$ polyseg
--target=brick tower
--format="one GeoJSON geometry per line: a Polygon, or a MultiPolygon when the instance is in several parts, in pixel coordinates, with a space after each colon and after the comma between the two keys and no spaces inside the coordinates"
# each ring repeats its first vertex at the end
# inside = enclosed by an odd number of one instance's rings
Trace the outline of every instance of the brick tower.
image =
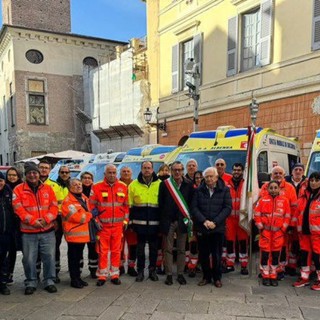
{"type": "Polygon", "coordinates": [[[15,26],[20,26],[32,29],[37,29],[65,33],[71,33],[70,0],[2,0],[2,12],[3,24],[15,26]]]}

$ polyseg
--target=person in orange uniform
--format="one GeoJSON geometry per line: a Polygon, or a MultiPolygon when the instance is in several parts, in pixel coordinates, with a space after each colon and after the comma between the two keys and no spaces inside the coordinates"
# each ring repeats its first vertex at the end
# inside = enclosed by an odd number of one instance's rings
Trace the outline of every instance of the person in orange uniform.
{"type": "Polygon", "coordinates": [[[280,186],[279,182],[275,180],[271,180],[268,184],[267,189],[268,194],[265,195],[259,199],[255,208],[254,219],[257,227],[260,231],[259,248],[260,246],[260,266],[262,274],[262,284],[266,286],[270,285],[274,286],[278,286],[277,271],[281,249],[285,240],[285,233],[291,218],[289,202],[285,196],[280,195],[280,186]]]}
{"type": "Polygon", "coordinates": [[[221,158],[220,158],[215,161],[215,166],[219,175],[220,178],[226,183],[227,183],[232,179],[232,175],[228,173],[225,172],[227,166],[225,160],[221,158]]]}
{"type": "Polygon", "coordinates": [[[68,247],[68,265],[71,281],[70,286],[76,288],[82,288],[89,284],[81,279],[81,271],[83,263],[83,253],[85,244],[90,241],[89,230],[88,224],[92,216],[88,209],[88,199],[82,192],[82,182],[78,179],[70,179],[68,182],[68,187],[69,193],[63,201],[61,207],[62,225],[64,234],[68,247]]]}
{"type": "Polygon", "coordinates": [[[112,283],[116,285],[120,285],[119,272],[121,252],[121,243],[123,235],[123,229],[127,227],[129,214],[128,199],[128,190],[126,184],[117,179],[117,170],[115,166],[111,164],[107,164],[105,171],[105,180],[96,184],[92,188],[89,202],[90,204],[90,208],[98,221],[100,222],[102,229],[98,232],[97,237],[98,266],[97,275],[98,277],[97,286],[103,286],[107,278],[110,273],[112,283]],[[111,254],[111,266],[108,265],[108,261],[109,251],[111,254]]]}
{"type": "MultiPolygon", "coordinates": [[[[124,235],[122,243],[122,250],[121,254],[122,258],[120,269],[120,275],[124,273],[125,271],[124,267],[125,257],[124,248],[125,250],[125,243],[127,243],[128,249],[128,268],[127,272],[130,276],[135,277],[137,276],[137,272],[135,268],[136,266],[136,259],[137,241],[137,237],[136,233],[131,229],[133,228],[129,228],[124,231],[124,235]]],[[[121,168],[120,173],[120,178],[119,180],[126,184],[128,186],[133,181],[132,176],[132,171],[130,167],[126,166],[125,166],[121,168]]]]}
{"type": "Polygon", "coordinates": [[[244,166],[240,163],[235,163],[232,167],[232,179],[226,184],[230,188],[230,192],[232,199],[232,210],[231,215],[227,217],[226,224],[226,232],[225,234],[227,250],[226,263],[226,272],[231,272],[235,270],[236,246],[237,240],[239,244],[239,259],[241,266],[241,275],[248,275],[248,271],[247,267],[248,263],[248,235],[246,231],[239,226],[240,216],[239,218],[240,210],[240,202],[244,180],[243,177],[244,166]]]}
{"type": "Polygon", "coordinates": [[[316,268],[317,280],[311,288],[313,290],[320,291],[320,172],[315,172],[310,175],[308,182],[308,186],[298,201],[298,219],[297,226],[299,238],[300,249],[301,249],[300,259],[301,277],[292,285],[295,287],[303,287],[311,284],[309,278],[312,259],[316,268]]]}
{"type": "MultiPolygon", "coordinates": [[[[285,236],[285,239],[283,247],[281,251],[279,268],[278,273],[278,280],[283,280],[285,271],[285,267],[287,264],[287,258],[288,254],[287,253],[289,248],[288,233],[292,233],[292,229],[296,226],[297,196],[295,188],[292,184],[285,181],[285,173],[284,169],[280,166],[276,166],[272,168],[271,176],[271,180],[275,180],[279,182],[280,190],[280,195],[284,196],[289,200],[291,217],[289,227],[285,236]]],[[[263,197],[263,196],[268,194],[268,183],[265,183],[262,187],[260,191],[259,197],[263,197]]]]}
{"type": "Polygon", "coordinates": [[[55,243],[54,222],[58,214],[58,204],[53,189],[49,186],[40,182],[40,173],[38,167],[32,162],[25,163],[25,171],[26,181],[15,187],[13,193],[13,205],[15,213],[20,217],[20,229],[22,233],[22,245],[23,257],[22,261],[26,278],[25,283],[25,295],[32,295],[36,289],[38,283],[36,265],[37,257],[39,251],[43,266],[44,284],[45,290],[51,293],[57,292],[57,288],[53,285],[56,276],[55,271],[55,243]]]}

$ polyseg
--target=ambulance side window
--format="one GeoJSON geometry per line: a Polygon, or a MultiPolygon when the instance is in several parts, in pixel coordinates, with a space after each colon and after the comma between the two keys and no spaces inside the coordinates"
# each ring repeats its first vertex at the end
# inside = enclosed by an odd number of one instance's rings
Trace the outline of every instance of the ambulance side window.
{"type": "Polygon", "coordinates": [[[267,151],[263,151],[259,153],[257,160],[257,168],[258,173],[263,172],[267,173],[268,171],[268,156],[267,151]]]}

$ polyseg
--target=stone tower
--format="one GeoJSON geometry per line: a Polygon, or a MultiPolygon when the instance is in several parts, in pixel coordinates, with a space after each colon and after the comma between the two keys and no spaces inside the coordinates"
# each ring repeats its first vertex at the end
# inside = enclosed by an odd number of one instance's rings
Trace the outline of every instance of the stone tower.
{"type": "Polygon", "coordinates": [[[32,29],[37,29],[51,31],[65,33],[71,33],[70,0],[2,0],[2,8],[3,24],[26,27],[32,29]]]}

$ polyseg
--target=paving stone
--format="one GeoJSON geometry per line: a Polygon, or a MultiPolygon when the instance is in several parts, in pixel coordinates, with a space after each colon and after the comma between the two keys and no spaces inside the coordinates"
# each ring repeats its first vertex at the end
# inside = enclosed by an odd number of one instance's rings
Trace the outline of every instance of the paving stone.
{"type": "Polygon", "coordinates": [[[254,304],[271,305],[275,305],[288,306],[288,304],[287,300],[285,296],[277,295],[246,295],[246,303],[254,304]]]}
{"type": "Polygon", "coordinates": [[[231,292],[220,294],[217,292],[213,292],[211,293],[195,293],[193,299],[193,300],[204,301],[210,301],[208,302],[217,301],[233,301],[241,303],[245,303],[245,294],[243,293],[237,293],[239,292],[231,293],[231,292]]]}
{"type": "MultiPolygon", "coordinates": [[[[185,320],[200,320],[198,319],[205,320],[218,320],[216,319],[223,320],[234,320],[238,319],[237,317],[233,316],[224,315],[220,314],[218,316],[215,314],[186,314],[185,316],[185,320]]],[[[252,318],[249,320],[253,320],[252,318]]]]}
{"type": "Polygon", "coordinates": [[[83,315],[90,316],[98,316],[103,313],[104,310],[108,308],[109,305],[113,302],[114,298],[112,297],[87,297],[87,298],[80,301],[72,304],[65,312],[66,315],[74,315],[72,316],[78,315],[85,316],[83,315]]]}
{"type": "Polygon", "coordinates": [[[92,320],[96,319],[96,317],[92,318],[94,317],[86,316],[65,316],[63,315],[55,319],[60,320],[92,320]]]}
{"type": "Polygon", "coordinates": [[[164,300],[168,299],[177,300],[187,300],[191,301],[193,297],[194,294],[192,290],[188,289],[184,289],[178,290],[178,288],[161,288],[163,289],[153,290],[146,290],[141,294],[141,298],[146,299],[159,299],[164,300]]]}
{"type": "Polygon", "coordinates": [[[140,296],[140,293],[134,292],[128,292],[130,293],[125,293],[120,296],[115,300],[113,301],[112,306],[120,306],[129,308],[130,307],[135,303],[140,296]]]}
{"type": "Polygon", "coordinates": [[[150,319],[151,315],[152,314],[132,313],[125,313],[121,318],[121,320],[146,320],[150,319]]]}
{"type": "Polygon", "coordinates": [[[296,296],[296,293],[293,287],[291,286],[285,286],[281,285],[284,283],[281,283],[278,287],[274,287],[268,286],[270,287],[262,286],[252,287],[252,294],[255,295],[273,295],[292,296],[296,296]]]}
{"type": "Polygon", "coordinates": [[[2,317],[7,320],[25,319],[23,318],[25,318],[34,312],[35,312],[38,310],[38,306],[30,304],[24,304],[20,303],[22,304],[17,304],[12,308],[6,311],[1,311],[1,317],[2,317]]]}
{"type": "Polygon", "coordinates": [[[168,312],[161,312],[155,311],[150,318],[150,320],[169,320],[167,319],[174,320],[178,320],[185,319],[185,315],[180,313],[168,312]]]}
{"type": "Polygon", "coordinates": [[[209,303],[204,301],[179,301],[179,302],[172,300],[164,300],[166,301],[161,301],[161,302],[157,308],[157,311],[167,312],[188,313],[207,313],[209,305],[209,303]]]}
{"type": "Polygon", "coordinates": [[[125,310],[126,309],[121,306],[110,306],[97,318],[94,319],[101,320],[111,320],[109,319],[116,320],[121,319],[121,318],[124,314],[125,310]]]}
{"type": "Polygon", "coordinates": [[[152,314],[159,304],[161,300],[159,299],[149,299],[147,300],[141,298],[141,297],[136,300],[136,302],[126,311],[129,313],[135,314],[136,313],[141,313],[152,314]]]}
{"type": "Polygon", "coordinates": [[[259,305],[248,304],[235,302],[231,303],[227,301],[225,302],[211,302],[209,308],[209,313],[212,313],[222,315],[245,316],[258,317],[262,317],[264,316],[263,311],[261,306],[259,305]]]}
{"type": "Polygon", "coordinates": [[[288,307],[284,306],[278,306],[264,305],[263,307],[264,313],[266,317],[275,318],[282,318],[299,319],[303,319],[300,309],[298,307],[292,306],[288,307]]]}
{"type": "Polygon", "coordinates": [[[64,311],[71,305],[69,303],[60,301],[52,301],[47,304],[47,305],[37,309],[36,311],[23,318],[24,319],[29,320],[37,320],[37,319],[41,320],[45,319],[47,320],[56,319],[61,315],[65,312],[64,311]]]}
{"type": "MultiPolygon", "coordinates": [[[[257,318],[255,316],[254,320],[290,320],[292,319],[280,318],[264,318],[266,317],[260,318],[261,317],[257,318]]],[[[253,318],[251,317],[236,317],[236,320],[253,320],[253,318]]]]}
{"type": "Polygon", "coordinates": [[[320,307],[319,293],[315,296],[291,296],[287,297],[288,302],[290,306],[304,307],[308,307],[315,308],[320,307]]]}
{"type": "MultiPolygon", "coordinates": [[[[320,310],[317,308],[301,307],[301,310],[303,315],[303,319],[308,320],[319,320],[320,316],[320,310]]],[[[319,303],[318,304],[319,306],[319,303]]]]}

